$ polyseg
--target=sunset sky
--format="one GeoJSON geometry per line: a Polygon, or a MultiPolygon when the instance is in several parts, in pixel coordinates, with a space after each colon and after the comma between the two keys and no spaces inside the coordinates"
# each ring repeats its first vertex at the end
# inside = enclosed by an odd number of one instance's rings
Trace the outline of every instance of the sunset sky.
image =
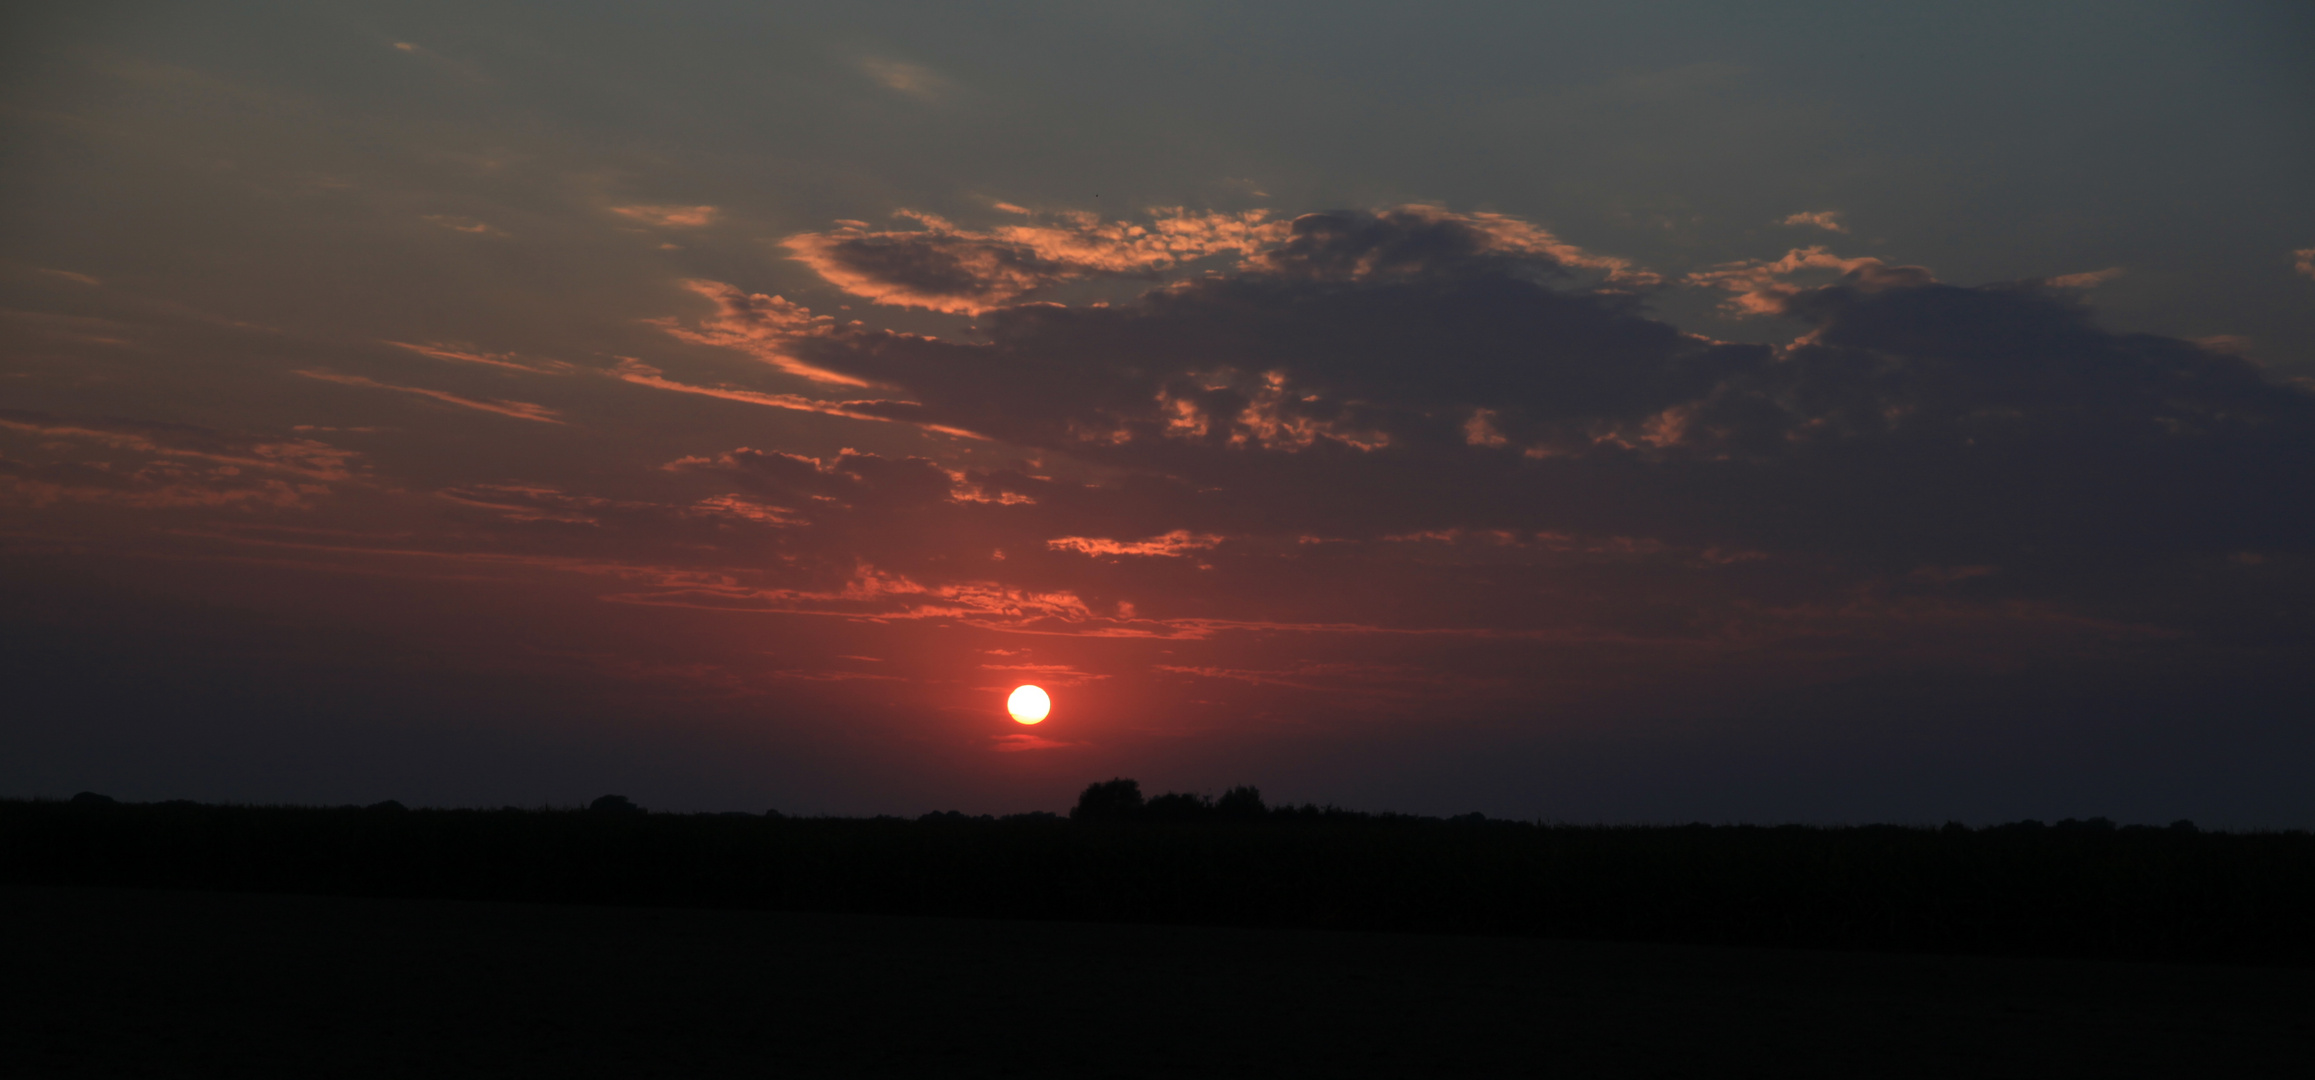
{"type": "Polygon", "coordinates": [[[1578,821],[1979,821],[2064,817],[2304,828],[2315,814],[2315,8],[2301,2],[1353,4],[1044,3],[38,3],[0,14],[0,795],[435,805],[574,804],[613,791],[657,809],[859,814],[1064,809],[1087,781],[1130,775],[1154,792],[1258,784],[1271,800],[1578,821]],[[1016,725],[1004,701],[1023,682],[1051,691],[1051,719],[1016,725]]]}

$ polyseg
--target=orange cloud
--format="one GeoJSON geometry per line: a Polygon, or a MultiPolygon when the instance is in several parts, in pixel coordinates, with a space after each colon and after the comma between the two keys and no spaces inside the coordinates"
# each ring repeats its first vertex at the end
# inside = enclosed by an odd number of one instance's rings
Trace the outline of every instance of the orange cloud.
{"type": "Polygon", "coordinates": [[[1219,253],[1251,256],[1285,236],[1285,223],[1268,221],[1268,211],[1194,213],[1180,208],[1158,208],[1143,222],[1107,221],[1087,212],[1054,213],[1037,222],[979,231],[963,229],[936,215],[904,210],[894,215],[918,223],[919,229],[876,230],[855,221],[828,232],[798,234],[783,241],[795,257],[839,289],[877,303],[962,314],[987,311],[1059,282],[1099,276],[1146,274],[1219,253]]]}
{"type": "Polygon", "coordinates": [[[2295,259],[2294,267],[2296,272],[2315,279],[2315,247],[2297,249],[2292,253],[2295,259]]]}
{"type": "Polygon", "coordinates": [[[752,295],[730,284],[700,279],[685,279],[682,286],[716,304],[716,313],[700,320],[695,327],[685,327],[673,318],[646,320],[673,337],[691,343],[732,349],[755,357],[783,371],[815,382],[843,386],[868,387],[868,381],[810,365],[789,354],[783,346],[800,338],[828,335],[834,331],[833,318],[813,315],[809,309],[778,296],[752,295]]]}
{"type": "Polygon", "coordinates": [[[777,527],[784,527],[802,524],[803,520],[788,508],[752,499],[736,494],[727,494],[700,500],[687,510],[694,516],[721,518],[777,527]]]}
{"type": "Polygon", "coordinates": [[[1176,530],[1141,541],[1128,542],[1099,538],[1072,536],[1046,540],[1048,549],[1076,551],[1091,556],[1183,557],[1218,546],[1225,538],[1211,534],[1194,534],[1186,530],[1176,530]]]}
{"type": "Polygon", "coordinates": [[[1736,294],[1725,305],[1732,310],[1749,315],[1779,314],[1786,310],[1787,301],[1808,288],[1790,279],[1810,271],[1837,271],[1867,291],[1932,283],[1936,280],[1923,268],[1912,266],[1892,266],[1875,257],[1843,258],[1818,245],[1794,250],[1775,260],[1742,260],[1687,275],[1686,283],[1725,289],[1736,294]]]}
{"type": "Polygon", "coordinates": [[[1494,426],[1498,414],[1496,410],[1478,407],[1462,426],[1467,446],[1502,448],[1509,440],[1494,426]]]}
{"type": "MultiPolygon", "coordinates": [[[[1285,372],[1271,371],[1250,380],[1239,372],[1225,370],[1190,374],[1187,385],[1160,387],[1154,398],[1164,438],[1290,453],[1309,449],[1323,441],[1363,452],[1377,451],[1392,445],[1390,433],[1353,424],[1344,414],[1346,403],[1292,387],[1285,372]]],[[[1080,442],[1121,446],[1134,440],[1132,427],[1108,430],[1077,428],[1080,442]]]]}
{"type": "MultiPolygon", "coordinates": [[[[1304,275],[1313,268],[1308,249],[1330,243],[1329,225],[1350,220],[1339,215],[1306,215],[1291,222],[1272,220],[1268,211],[1193,212],[1180,207],[1155,208],[1141,221],[1110,221],[1086,212],[1037,213],[1006,202],[995,207],[1033,220],[984,230],[965,229],[935,215],[906,209],[893,215],[916,223],[917,229],[878,230],[862,222],[844,221],[831,231],[793,235],[782,242],[795,256],[836,287],[876,303],[971,315],[1004,306],[1058,283],[1104,276],[1151,276],[1199,259],[1221,255],[1239,255],[1243,268],[1304,275]]],[[[1438,206],[1417,203],[1376,213],[1401,231],[1429,227],[1462,257],[1546,259],[1563,266],[1599,272],[1616,285],[1656,284],[1661,277],[1624,259],[1589,252],[1532,223],[1500,213],[1454,213],[1438,206]]],[[[1356,279],[1407,269],[1375,258],[1371,249],[1361,262],[1327,269],[1356,279]]]]}
{"type": "Polygon", "coordinates": [[[831,402],[789,394],[768,393],[726,386],[716,387],[697,386],[667,379],[659,369],[630,358],[622,357],[611,373],[616,379],[637,385],[776,408],[863,420],[912,424],[926,430],[974,440],[985,440],[985,436],[964,429],[927,422],[897,414],[922,408],[915,402],[878,400],[831,402]]]}
{"type": "Polygon", "coordinates": [[[2127,271],[2122,267],[2117,266],[2100,270],[2053,277],[2044,279],[2044,284],[2053,287],[2073,289],[2088,289],[2123,275],[2127,271]]]}

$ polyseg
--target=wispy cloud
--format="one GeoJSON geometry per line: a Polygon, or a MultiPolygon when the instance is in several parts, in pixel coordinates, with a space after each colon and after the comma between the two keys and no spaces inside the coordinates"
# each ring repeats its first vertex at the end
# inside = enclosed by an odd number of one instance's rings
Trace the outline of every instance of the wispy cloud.
{"type": "Polygon", "coordinates": [[[461,407],[525,420],[562,425],[558,411],[537,404],[499,399],[483,400],[465,397],[444,391],[385,383],[363,377],[312,370],[299,370],[294,373],[309,378],[345,385],[384,390],[424,397],[461,407]]]}
{"type": "Polygon", "coordinates": [[[915,402],[878,400],[831,402],[790,394],[770,393],[727,386],[700,386],[667,379],[661,370],[632,358],[622,357],[612,373],[615,378],[636,385],[775,408],[855,419],[914,424],[927,430],[978,440],[986,437],[964,429],[914,419],[904,414],[923,408],[915,402]]]}
{"type": "Polygon", "coordinates": [[[670,336],[691,343],[731,349],[750,355],[784,372],[813,382],[839,386],[868,387],[869,381],[820,368],[795,357],[791,346],[802,339],[830,335],[835,329],[833,318],[813,315],[810,309],[781,297],[751,294],[733,285],[704,279],[685,279],[682,287],[713,302],[717,310],[689,327],[672,318],[648,320],[670,336]]]}
{"type": "Polygon", "coordinates": [[[1790,226],[1800,226],[1813,227],[1833,232],[1846,234],[1850,232],[1847,226],[1840,221],[1841,211],[1826,210],[1795,213],[1781,220],[1779,224],[1790,226]]]}
{"type": "Polygon", "coordinates": [[[611,212],[653,226],[669,228],[696,228],[712,224],[720,214],[719,208],[714,206],[646,205],[610,206],[611,212]]]}
{"type": "Polygon", "coordinates": [[[892,91],[927,101],[937,101],[954,91],[954,83],[936,71],[920,64],[885,58],[868,58],[861,62],[861,70],[879,84],[892,91]]]}
{"type": "Polygon", "coordinates": [[[430,214],[421,216],[424,220],[443,228],[464,233],[503,238],[512,234],[476,219],[454,215],[430,214]]]}
{"type": "Polygon", "coordinates": [[[0,411],[0,428],[46,439],[84,441],[155,456],[196,459],[234,468],[284,472],[319,481],[341,481],[351,476],[346,463],[357,454],[306,439],[284,440],[250,436],[238,436],[175,424],[141,424],[117,421],[74,421],[27,412],[0,411]]]}
{"type": "Polygon", "coordinates": [[[1080,743],[1055,740],[1024,732],[1018,732],[994,737],[992,749],[1000,752],[1016,752],[1058,749],[1080,745],[1080,743]]]}
{"type": "Polygon", "coordinates": [[[1166,534],[1139,541],[1122,541],[1094,537],[1068,536],[1047,540],[1046,545],[1049,549],[1074,551],[1093,556],[1122,556],[1183,557],[1218,546],[1224,538],[1210,534],[1194,534],[1186,530],[1175,530],[1166,534]]]}
{"type": "Polygon", "coordinates": [[[32,413],[0,412],[0,433],[29,439],[32,460],[17,460],[0,453],[0,503],[38,508],[65,502],[138,508],[303,507],[330,491],[332,484],[353,478],[347,463],[357,455],[313,440],[235,434],[182,425],[69,420],[32,413]]]}
{"type": "Polygon", "coordinates": [[[414,42],[404,41],[389,42],[392,49],[405,55],[454,74],[468,81],[478,83],[486,81],[480,68],[471,62],[455,60],[436,51],[414,42]]]}
{"type": "Polygon", "coordinates": [[[1038,213],[1004,202],[995,208],[1033,220],[981,230],[963,228],[937,215],[904,209],[894,214],[916,228],[879,230],[859,222],[840,222],[835,230],[791,236],[782,242],[803,262],[837,288],[876,303],[969,315],[1005,306],[1064,282],[1105,277],[1152,278],[1200,259],[1235,254],[1244,268],[1282,275],[1367,279],[1427,273],[1452,260],[1525,261],[1598,272],[1617,285],[1653,285],[1660,277],[1628,260],[1587,251],[1528,221],[1496,213],[1458,213],[1422,203],[1365,214],[1311,214],[1289,221],[1273,220],[1267,210],[1220,212],[1154,207],[1140,220],[1108,220],[1087,212],[1038,213]],[[1370,234],[1379,218],[1383,229],[1419,237],[1388,252],[1374,250],[1370,234]]]}
{"type": "Polygon", "coordinates": [[[1110,221],[1082,211],[1039,216],[1006,203],[1001,210],[1032,216],[1032,222],[979,230],[962,228],[937,215],[905,210],[894,215],[914,223],[916,228],[880,230],[853,221],[826,232],[797,234],[782,241],[798,259],[839,289],[877,303],[955,313],[973,313],[1000,306],[1061,282],[1104,276],[1149,274],[1187,261],[1222,254],[1250,256],[1285,238],[1288,226],[1260,210],[1236,213],[1192,212],[1177,208],[1154,209],[1144,222],[1110,221]]]}
{"type": "Polygon", "coordinates": [[[1490,212],[1458,212],[1433,204],[1409,204],[1363,213],[1316,213],[1294,218],[1283,241],[1248,261],[1248,266],[1291,277],[1354,281],[1376,281],[1429,277],[1516,265],[1590,271],[1621,287],[1659,284],[1661,276],[1626,258],[1600,254],[1568,242],[1538,224],[1506,214],[1490,212]]]}
{"type": "Polygon", "coordinates": [[[1722,288],[1735,294],[1725,305],[1734,311],[1755,316],[1784,313],[1789,300],[1809,288],[1793,280],[1812,271],[1830,271],[1844,276],[1866,289],[1931,283],[1935,280],[1926,269],[1912,266],[1892,266],[1875,257],[1841,257],[1820,245],[1791,251],[1776,260],[1739,260],[1687,275],[1687,283],[1722,288]]]}
{"type": "MultiPolygon", "coordinates": [[[[1013,678],[1032,678],[1051,686],[1076,686],[1087,682],[1109,679],[1110,675],[1103,673],[1089,673],[1065,664],[984,664],[978,666],[983,670],[1015,673],[1013,678]]],[[[1000,692],[1010,689],[1010,685],[985,688],[1000,692]]]]}
{"type": "Polygon", "coordinates": [[[2121,276],[2126,272],[2124,267],[2116,266],[2100,270],[2057,276],[2044,279],[2044,284],[2053,287],[2071,289],[2089,289],[2121,276]]]}
{"type": "Polygon", "coordinates": [[[2297,249],[2292,253],[2295,260],[2294,269],[2298,273],[2315,279],[2315,247],[2297,249]]]}
{"type": "Polygon", "coordinates": [[[1153,670],[1176,674],[1330,693],[1382,694],[1402,696],[1416,691],[1410,687],[1435,686],[1451,678],[1441,673],[1406,667],[1349,663],[1312,663],[1289,670],[1253,670],[1191,665],[1153,665],[1153,670]]]}
{"type": "Polygon", "coordinates": [[[488,353],[450,347],[439,343],[421,344],[387,340],[382,343],[439,360],[489,366],[535,374],[563,375],[577,371],[576,366],[561,361],[545,360],[527,362],[516,359],[516,353],[488,353]]]}

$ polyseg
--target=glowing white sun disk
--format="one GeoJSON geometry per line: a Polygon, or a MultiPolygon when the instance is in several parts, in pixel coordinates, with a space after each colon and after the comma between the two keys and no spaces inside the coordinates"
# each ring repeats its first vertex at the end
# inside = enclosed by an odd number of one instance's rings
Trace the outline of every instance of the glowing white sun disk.
{"type": "Polygon", "coordinates": [[[1014,720],[1025,725],[1037,724],[1046,718],[1050,710],[1050,699],[1045,691],[1034,685],[1024,685],[1015,689],[1008,699],[1007,708],[1014,720]]]}

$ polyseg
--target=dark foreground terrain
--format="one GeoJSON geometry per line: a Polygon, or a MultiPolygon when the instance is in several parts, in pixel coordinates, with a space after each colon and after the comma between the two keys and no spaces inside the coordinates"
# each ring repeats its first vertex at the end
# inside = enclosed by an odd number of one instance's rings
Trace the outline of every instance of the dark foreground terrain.
{"type": "Polygon", "coordinates": [[[764,814],[648,814],[618,800],[596,810],[428,810],[0,800],[0,885],[116,887],[950,917],[1467,934],[1690,944],[2315,967],[2315,837],[2303,832],[2235,834],[2077,822],[1968,828],[1551,827],[1480,819],[1441,820],[1320,810],[1261,810],[1240,821],[1201,812],[1165,818],[1166,795],[1122,819],[1031,815],[1001,820],[930,814],[921,819],[793,819],[764,814]]]}
{"type": "Polygon", "coordinates": [[[1817,1076],[1836,1077],[2315,1076],[2315,970],[1568,942],[1535,939],[46,887],[0,887],[0,1074],[16,1077],[1002,1077],[1817,1076]]]}

